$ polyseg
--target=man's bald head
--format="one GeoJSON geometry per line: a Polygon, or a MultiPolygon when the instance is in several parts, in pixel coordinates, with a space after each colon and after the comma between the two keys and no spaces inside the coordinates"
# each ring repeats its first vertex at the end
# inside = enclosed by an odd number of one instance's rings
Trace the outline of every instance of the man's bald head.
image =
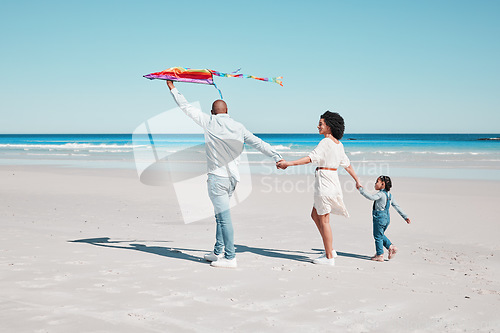
{"type": "Polygon", "coordinates": [[[211,113],[214,114],[228,113],[227,112],[228,110],[226,102],[222,100],[217,100],[213,102],[212,107],[211,113]]]}

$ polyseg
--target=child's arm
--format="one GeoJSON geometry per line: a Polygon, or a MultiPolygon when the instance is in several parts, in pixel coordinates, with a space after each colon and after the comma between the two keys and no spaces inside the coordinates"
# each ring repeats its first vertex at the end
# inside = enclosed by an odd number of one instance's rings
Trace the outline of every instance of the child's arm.
{"type": "Polygon", "coordinates": [[[395,202],[394,198],[392,198],[391,203],[391,204],[405,221],[409,224],[411,223],[410,219],[408,217],[402,210],[399,205],[395,202]]]}
{"type": "Polygon", "coordinates": [[[372,194],[366,193],[363,187],[360,187],[359,190],[362,195],[366,198],[373,201],[379,200],[382,196],[383,195],[379,192],[372,194]]]}

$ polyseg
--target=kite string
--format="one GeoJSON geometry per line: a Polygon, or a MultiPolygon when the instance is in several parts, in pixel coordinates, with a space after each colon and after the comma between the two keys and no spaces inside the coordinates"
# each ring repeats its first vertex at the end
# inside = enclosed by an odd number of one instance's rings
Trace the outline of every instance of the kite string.
{"type": "Polygon", "coordinates": [[[213,79],[213,84],[214,86],[218,91],[221,99],[223,99],[223,97],[221,91],[216,85],[214,80],[213,79]]]}

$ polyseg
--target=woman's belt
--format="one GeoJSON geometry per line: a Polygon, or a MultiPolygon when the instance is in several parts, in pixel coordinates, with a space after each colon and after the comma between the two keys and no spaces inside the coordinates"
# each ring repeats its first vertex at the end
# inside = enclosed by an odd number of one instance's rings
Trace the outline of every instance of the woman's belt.
{"type": "Polygon", "coordinates": [[[322,167],[318,167],[317,166],[316,171],[319,170],[326,170],[337,171],[337,169],[335,168],[322,167]]]}

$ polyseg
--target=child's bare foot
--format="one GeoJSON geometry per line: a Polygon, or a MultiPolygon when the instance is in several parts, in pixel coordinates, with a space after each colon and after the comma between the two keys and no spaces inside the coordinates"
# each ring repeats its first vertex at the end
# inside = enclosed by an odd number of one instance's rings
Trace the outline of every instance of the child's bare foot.
{"type": "Polygon", "coordinates": [[[375,261],[384,262],[384,259],[383,254],[381,255],[375,255],[372,257],[371,258],[372,261],[375,261]]]}
{"type": "Polygon", "coordinates": [[[392,259],[396,254],[398,250],[395,246],[391,244],[389,247],[389,250],[388,259],[392,259]]]}

